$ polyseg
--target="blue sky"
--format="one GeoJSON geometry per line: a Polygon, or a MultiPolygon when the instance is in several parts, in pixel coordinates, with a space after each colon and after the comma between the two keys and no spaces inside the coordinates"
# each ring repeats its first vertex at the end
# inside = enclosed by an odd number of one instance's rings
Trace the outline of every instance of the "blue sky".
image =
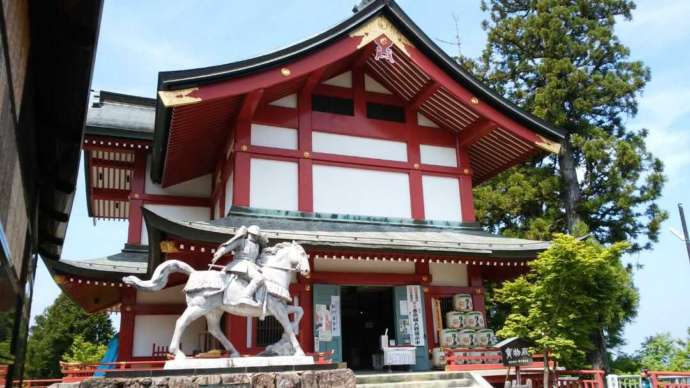
{"type": "MultiPolygon", "coordinates": [[[[214,65],[251,57],[288,45],[317,33],[348,17],[356,0],[302,1],[166,1],[107,0],[104,9],[92,88],[152,97],[156,94],[157,71],[214,65]]],[[[639,316],[624,332],[628,343],[622,350],[633,351],[645,337],[657,332],[666,331],[683,338],[690,323],[690,265],[683,244],[669,232],[669,226],[681,230],[675,204],[689,200],[690,134],[690,26],[686,19],[690,12],[690,2],[667,0],[640,0],[632,22],[621,23],[617,30],[624,43],[630,47],[633,58],[643,60],[652,70],[652,79],[641,98],[638,116],[628,121],[630,129],[645,128],[650,129],[649,148],[665,162],[668,181],[659,205],[671,213],[670,220],[664,224],[660,239],[653,251],[643,252],[627,258],[630,262],[642,264],[644,268],[635,272],[635,281],[641,293],[639,316]]],[[[463,55],[478,57],[486,39],[480,23],[483,18],[478,1],[456,0],[415,1],[399,0],[399,4],[421,28],[451,54],[457,54],[457,47],[441,41],[454,41],[456,33],[452,14],[458,16],[463,55]]],[[[95,224],[87,216],[82,169],[63,254],[65,259],[98,257],[119,251],[126,239],[127,223],[119,221],[99,221],[95,224]]],[[[38,272],[32,314],[40,313],[53,302],[59,291],[41,262],[38,272]]]]}

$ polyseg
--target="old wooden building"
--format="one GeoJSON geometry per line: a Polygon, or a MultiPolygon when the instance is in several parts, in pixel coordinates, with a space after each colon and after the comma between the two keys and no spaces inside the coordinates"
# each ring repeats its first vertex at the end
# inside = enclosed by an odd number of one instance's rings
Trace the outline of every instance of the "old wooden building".
{"type": "MultiPolygon", "coordinates": [[[[51,271],[63,289],[89,311],[111,309],[121,312],[119,360],[148,360],[163,357],[176,319],[184,306],[181,277],[160,293],[146,294],[120,283],[123,275],[149,276],[158,264],[171,257],[205,270],[217,245],[231,237],[240,225],[259,225],[272,243],[295,240],[309,253],[312,272],[310,278],[297,277],[291,286],[295,303],[306,309],[299,338],[306,351],[335,350],[334,357],[357,369],[373,367],[370,355],[380,347],[379,337],[386,329],[397,344],[410,344],[416,348],[416,369],[429,369],[429,351],[441,342],[442,318],[455,294],[470,295],[472,310],[484,315],[484,282],[511,278],[526,270],[526,263],[549,245],[545,242],[502,237],[483,232],[475,219],[472,188],[528,158],[558,151],[564,133],[516,107],[466,72],[431,40],[393,1],[376,0],[356,10],[353,16],[321,34],[287,48],[260,57],[213,67],[160,73],[156,101],[100,91],[91,107],[83,144],[90,216],[101,219],[123,219],[129,223],[127,242],[122,251],[101,259],[52,261],[51,271]]],[[[280,337],[280,330],[274,321],[225,316],[226,333],[240,352],[255,353],[280,337]]],[[[213,348],[202,319],[187,331],[182,347],[189,355],[213,348]]]]}

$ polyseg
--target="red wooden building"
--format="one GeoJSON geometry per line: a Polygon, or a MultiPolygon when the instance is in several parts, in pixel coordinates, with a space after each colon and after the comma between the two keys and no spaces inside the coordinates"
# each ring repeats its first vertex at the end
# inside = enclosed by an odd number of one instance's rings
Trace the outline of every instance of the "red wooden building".
{"type": "MultiPolygon", "coordinates": [[[[199,269],[206,269],[216,245],[230,238],[240,225],[258,224],[273,243],[289,240],[300,242],[310,255],[312,276],[294,279],[292,290],[296,303],[304,308],[300,340],[306,351],[335,349],[335,359],[347,361],[352,368],[370,368],[370,354],[379,348],[378,336],[386,329],[397,342],[417,344],[417,369],[429,369],[429,349],[439,345],[440,318],[454,293],[471,294],[474,310],[484,313],[484,282],[510,278],[526,270],[526,263],[547,246],[546,242],[500,237],[483,232],[475,220],[472,189],[502,171],[536,155],[558,151],[563,132],[519,109],[463,70],[425,35],[393,1],[377,0],[359,8],[351,18],[307,40],[268,55],[215,67],[160,73],[156,100],[104,92],[94,97],[87,123],[84,150],[90,215],[95,218],[128,220],[129,232],[124,250],[102,259],[53,261],[50,268],[61,288],[88,311],[112,309],[121,312],[119,360],[146,360],[160,356],[158,349],[169,342],[175,319],[184,308],[181,277],[160,293],[144,294],[119,282],[123,275],[149,276],[158,264],[169,258],[185,260],[199,269]],[[420,311],[415,315],[407,306],[418,291],[420,311]],[[322,327],[329,320],[329,332],[317,329],[322,327]]],[[[226,334],[240,351],[252,354],[281,335],[274,322],[225,316],[226,334]]],[[[181,348],[189,354],[213,348],[201,319],[188,332],[181,348]]]]}

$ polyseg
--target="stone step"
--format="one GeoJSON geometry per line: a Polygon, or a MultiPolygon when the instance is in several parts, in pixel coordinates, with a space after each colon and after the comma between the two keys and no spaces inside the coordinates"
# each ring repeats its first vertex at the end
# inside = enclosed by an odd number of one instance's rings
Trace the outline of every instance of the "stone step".
{"type": "Polygon", "coordinates": [[[434,388],[449,388],[458,387],[463,388],[471,386],[471,380],[463,378],[459,379],[450,379],[428,380],[399,381],[397,382],[371,383],[362,384],[357,383],[356,387],[361,388],[384,388],[407,387],[434,388]]]}
{"type": "Polygon", "coordinates": [[[432,382],[448,380],[452,380],[456,383],[463,383],[463,386],[469,386],[472,384],[472,380],[470,376],[461,372],[414,372],[410,373],[390,373],[356,375],[357,384],[382,384],[395,383],[418,382],[427,381],[432,382]]]}

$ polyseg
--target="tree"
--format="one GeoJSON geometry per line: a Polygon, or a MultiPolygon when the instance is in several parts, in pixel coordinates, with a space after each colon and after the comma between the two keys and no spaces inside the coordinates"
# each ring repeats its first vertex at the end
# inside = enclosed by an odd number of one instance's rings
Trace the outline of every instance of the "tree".
{"type": "Polygon", "coordinates": [[[59,362],[72,345],[76,337],[80,336],[84,340],[94,344],[106,345],[114,334],[113,326],[105,313],[88,314],[65,295],[61,294],[49,308],[35,318],[35,325],[31,327],[28,343],[26,367],[26,377],[39,378],[61,377],[59,362]]]}
{"type": "Polygon", "coordinates": [[[103,344],[92,343],[83,339],[83,335],[76,335],[68,351],[63,355],[62,360],[66,362],[91,364],[100,362],[107,350],[107,346],[103,344]]]}
{"type": "Polygon", "coordinates": [[[0,312],[0,364],[6,363],[10,363],[14,362],[14,357],[11,352],[11,348],[12,334],[14,322],[14,309],[4,312],[0,312]]]}
{"type": "Polygon", "coordinates": [[[686,371],[690,370],[690,328],[687,341],[673,338],[670,333],[661,333],[647,338],[643,341],[638,357],[642,367],[651,370],[659,370],[686,371]]]}
{"type": "MultiPolygon", "coordinates": [[[[625,240],[631,242],[631,252],[647,249],[658,240],[660,224],[669,216],[656,205],[664,183],[663,164],[646,149],[647,129],[633,131],[625,128],[624,119],[637,113],[637,98],[650,78],[650,71],[642,62],[629,60],[629,51],[614,33],[615,21],[630,18],[635,5],[632,0],[484,0],[481,7],[490,14],[483,27],[488,31],[487,45],[479,61],[466,66],[507,98],[539,117],[567,131],[559,155],[535,159],[504,173],[475,189],[474,195],[478,218],[489,230],[512,236],[547,239],[556,231],[582,235],[588,231],[606,245],[625,240]]],[[[617,331],[612,327],[605,338],[599,329],[591,334],[599,344],[590,357],[595,367],[605,367],[606,344],[620,341],[620,326],[617,331]]]]}
{"type": "Polygon", "coordinates": [[[621,254],[629,245],[624,242],[605,247],[592,240],[582,241],[568,235],[559,234],[554,237],[554,243],[535,260],[530,263],[530,272],[514,280],[505,282],[495,293],[495,302],[509,308],[504,327],[496,334],[505,338],[515,336],[523,337],[532,341],[536,350],[545,354],[544,381],[549,381],[548,361],[552,359],[569,367],[579,367],[585,364],[585,354],[598,346],[591,338],[591,332],[600,328],[607,329],[633,317],[627,314],[629,304],[636,305],[638,299],[629,273],[620,261],[621,254]]]}

